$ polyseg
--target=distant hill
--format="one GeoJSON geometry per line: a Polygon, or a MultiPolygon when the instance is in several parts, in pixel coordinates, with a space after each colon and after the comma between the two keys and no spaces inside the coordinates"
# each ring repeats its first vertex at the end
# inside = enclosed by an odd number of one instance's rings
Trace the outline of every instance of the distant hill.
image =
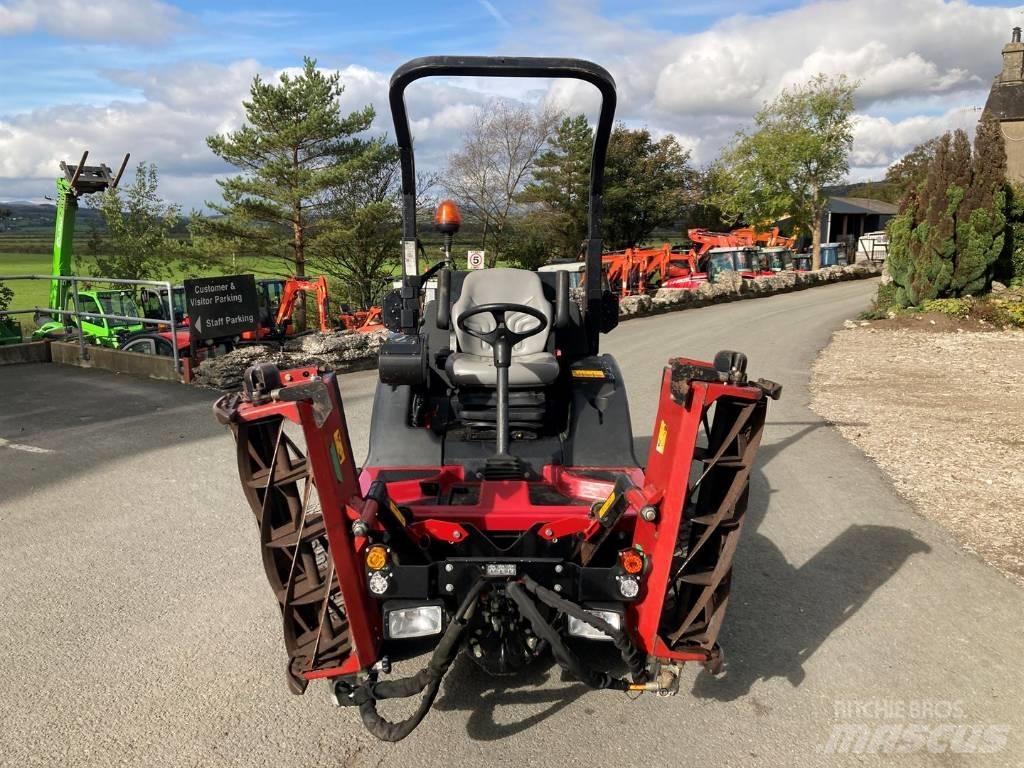
{"type": "MultiPolygon", "coordinates": [[[[0,211],[10,211],[10,216],[0,218],[0,233],[31,235],[45,234],[52,238],[56,212],[56,204],[41,204],[17,201],[15,202],[0,202],[0,211]]],[[[105,225],[99,211],[82,206],[79,210],[76,222],[76,233],[81,234],[87,233],[94,227],[101,232],[105,231],[105,225]]]]}

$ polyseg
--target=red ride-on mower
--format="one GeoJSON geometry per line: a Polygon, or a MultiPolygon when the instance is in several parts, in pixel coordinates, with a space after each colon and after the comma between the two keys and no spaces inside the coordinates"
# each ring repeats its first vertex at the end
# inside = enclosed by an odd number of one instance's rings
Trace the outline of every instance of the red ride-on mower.
{"type": "Polygon", "coordinates": [[[369,456],[357,470],[349,439],[339,382],[334,373],[305,368],[281,371],[269,363],[248,369],[242,392],[217,401],[216,414],[236,435],[241,482],[257,521],[263,564],[281,609],[291,689],[302,694],[310,680],[327,679],[338,704],[356,706],[367,729],[389,742],[406,737],[430,709],[445,673],[461,650],[492,674],[514,673],[549,652],[568,672],[593,688],[675,694],[681,664],[693,660],[716,672],[723,660],[717,641],[730,592],[732,561],[747,504],[748,478],[762,434],[768,398],[779,396],[778,384],[748,380],[744,355],[722,351],[711,364],[678,357],[666,365],[646,462],[636,460],[623,375],[612,356],[598,353],[599,336],[617,325],[616,298],[602,287],[600,228],[604,162],[614,115],[615,85],[607,71],[591,63],[572,59],[435,57],[409,61],[391,77],[390,100],[401,157],[405,259],[402,287],[385,304],[385,314],[395,333],[383,346],[371,423],[369,456]],[[403,93],[408,84],[425,76],[570,77],[594,84],[604,98],[593,147],[584,299],[571,299],[566,271],[536,273],[515,268],[455,272],[449,259],[418,276],[414,163],[403,93]],[[594,668],[580,646],[609,642],[621,652],[626,676],[594,668]],[[411,717],[392,724],[377,711],[380,700],[423,694],[411,717]],[[424,653],[433,650],[426,668],[410,678],[391,679],[391,663],[424,653]],[[432,300],[423,300],[426,280],[438,276],[432,300]]]}

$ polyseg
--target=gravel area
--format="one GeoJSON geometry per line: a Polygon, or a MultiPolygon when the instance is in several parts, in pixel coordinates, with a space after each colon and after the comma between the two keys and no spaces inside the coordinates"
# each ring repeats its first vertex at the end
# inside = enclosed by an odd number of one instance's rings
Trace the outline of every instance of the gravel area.
{"type": "Polygon", "coordinates": [[[875,460],[922,515],[947,528],[966,549],[975,553],[1024,586],[1024,375],[1024,330],[985,332],[884,329],[849,322],[846,330],[838,331],[814,365],[812,381],[812,408],[836,426],[840,432],[875,460]]]}

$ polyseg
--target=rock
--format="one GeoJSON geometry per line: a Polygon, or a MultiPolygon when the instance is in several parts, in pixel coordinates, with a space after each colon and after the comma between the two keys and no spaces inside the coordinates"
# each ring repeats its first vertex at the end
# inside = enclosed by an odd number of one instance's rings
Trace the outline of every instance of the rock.
{"type": "Polygon", "coordinates": [[[316,333],[295,337],[286,341],[283,350],[271,345],[257,345],[242,347],[222,356],[203,361],[196,370],[194,377],[195,383],[224,390],[239,389],[245,369],[258,362],[271,362],[282,368],[314,365],[329,370],[344,371],[367,367],[374,364],[381,345],[388,335],[386,330],[369,333],[358,333],[341,331],[325,334],[316,333]]]}
{"type": "Polygon", "coordinates": [[[631,317],[647,313],[652,309],[652,300],[650,296],[644,295],[634,295],[621,298],[619,302],[619,317],[631,317]]]}
{"type": "Polygon", "coordinates": [[[728,293],[737,293],[746,292],[750,290],[741,274],[737,272],[730,271],[721,273],[716,277],[716,281],[713,285],[728,293]]]}
{"type": "Polygon", "coordinates": [[[388,331],[383,330],[369,333],[339,332],[324,334],[318,333],[302,335],[288,340],[285,344],[285,351],[291,353],[300,353],[305,357],[313,357],[325,366],[335,370],[348,368],[350,363],[376,357],[383,342],[388,337],[388,331]]]}
{"type": "Polygon", "coordinates": [[[858,327],[854,321],[846,319],[843,324],[844,329],[854,329],[858,327]]]}
{"type": "Polygon", "coordinates": [[[1006,293],[1008,289],[1006,285],[1002,283],[994,280],[991,284],[991,293],[995,294],[999,294],[1006,293]]]}
{"type": "Polygon", "coordinates": [[[696,291],[685,289],[661,288],[656,291],[652,298],[652,304],[654,308],[661,309],[668,309],[680,307],[682,305],[697,303],[697,296],[696,291]]]}
{"type": "Polygon", "coordinates": [[[244,371],[257,362],[273,362],[279,365],[286,363],[288,358],[276,347],[265,345],[254,345],[240,348],[221,356],[205,360],[199,365],[194,374],[194,383],[220,389],[236,389],[240,387],[244,371]]]}

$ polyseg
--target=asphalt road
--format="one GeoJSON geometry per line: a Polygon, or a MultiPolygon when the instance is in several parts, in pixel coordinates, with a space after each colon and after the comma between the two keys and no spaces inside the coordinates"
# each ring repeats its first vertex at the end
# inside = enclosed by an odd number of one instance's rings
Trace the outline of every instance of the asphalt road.
{"type": "MultiPolygon", "coordinates": [[[[0,766],[113,766],[618,765],[840,765],[886,761],[904,765],[1020,765],[1024,760],[1024,669],[1024,602],[1021,591],[914,513],[873,465],[807,408],[809,365],[834,328],[866,306],[873,280],[631,321],[607,337],[606,350],[618,355],[630,389],[634,431],[642,442],[651,434],[660,369],[670,355],[707,356],[724,347],[748,352],[751,373],[784,383],[784,399],[772,405],[737,565],[733,600],[722,636],[729,666],[721,679],[690,668],[677,698],[627,700],[622,694],[591,691],[563,679],[557,667],[539,667],[523,678],[491,679],[462,661],[449,673],[434,711],[411,737],[397,745],[381,745],[363,730],[354,711],[331,708],[323,685],[295,698],[286,691],[278,612],[258,560],[256,532],[235,475],[233,444],[209,414],[212,392],[53,365],[0,368],[0,766]],[[914,723],[945,736],[900,755],[843,755],[829,750],[834,725],[878,728],[914,723]],[[957,726],[996,727],[977,747],[1006,745],[988,755],[958,755],[945,751],[957,726]]],[[[341,382],[357,455],[365,446],[374,372],[346,375],[341,382]]]]}

